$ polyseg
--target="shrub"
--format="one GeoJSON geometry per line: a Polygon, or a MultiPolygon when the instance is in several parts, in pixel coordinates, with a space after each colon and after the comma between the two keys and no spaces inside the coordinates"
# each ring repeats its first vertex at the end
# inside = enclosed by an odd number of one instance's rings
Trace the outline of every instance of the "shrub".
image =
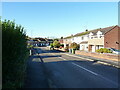
{"type": "Polygon", "coordinates": [[[71,43],[70,48],[73,49],[79,49],[79,45],[76,43],[71,43]]]}
{"type": "Polygon", "coordinates": [[[101,53],[111,53],[113,52],[106,48],[101,48],[97,50],[96,51],[96,52],[101,53]]]}
{"type": "Polygon", "coordinates": [[[50,43],[50,47],[52,48],[53,47],[53,43],[50,43]]]}
{"type": "Polygon", "coordinates": [[[66,52],[70,51],[69,50],[69,46],[66,46],[65,49],[66,52]]]}
{"type": "Polygon", "coordinates": [[[3,80],[2,84],[3,86],[1,87],[6,88],[18,88],[22,87],[23,83],[24,75],[25,74],[26,62],[28,56],[28,52],[26,39],[26,35],[24,31],[24,28],[22,26],[14,24],[16,23],[9,20],[3,20],[5,21],[1,21],[2,29],[2,61],[3,69],[2,67],[3,75],[3,80]]]}
{"type": "Polygon", "coordinates": [[[55,48],[59,48],[60,46],[60,45],[59,41],[55,40],[53,43],[53,45],[55,48]]]}
{"type": "Polygon", "coordinates": [[[33,45],[27,45],[27,48],[30,49],[34,47],[33,45]]]}
{"type": "Polygon", "coordinates": [[[60,44],[61,47],[64,47],[64,44],[60,44]]]}

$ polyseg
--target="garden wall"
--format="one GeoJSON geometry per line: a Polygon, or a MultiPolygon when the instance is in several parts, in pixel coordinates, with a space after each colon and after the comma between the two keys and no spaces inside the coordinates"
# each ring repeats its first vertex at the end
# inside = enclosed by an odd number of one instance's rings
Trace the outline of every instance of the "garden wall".
{"type": "Polygon", "coordinates": [[[93,52],[95,53],[91,52],[88,52],[76,50],[75,53],[76,54],[88,56],[99,58],[104,59],[113,60],[118,61],[119,60],[120,62],[120,55],[112,54],[105,53],[101,54],[102,53],[97,53],[93,52]]]}

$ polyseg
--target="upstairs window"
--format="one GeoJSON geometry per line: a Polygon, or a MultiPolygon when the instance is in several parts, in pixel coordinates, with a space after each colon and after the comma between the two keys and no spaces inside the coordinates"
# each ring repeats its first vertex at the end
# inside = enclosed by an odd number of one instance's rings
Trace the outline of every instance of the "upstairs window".
{"type": "Polygon", "coordinates": [[[85,37],[81,37],[81,40],[85,39],[83,38],[85,37]]]}
{"type": "Polygon", "coordinates": [[[102,37],[102,32],[100,31],[97,32],[97,37],[100,38],[102,37]]]}
{"type": "Polygon", "coordinates": [[[93,39],[93,37],[90,38],[93,39]]]}

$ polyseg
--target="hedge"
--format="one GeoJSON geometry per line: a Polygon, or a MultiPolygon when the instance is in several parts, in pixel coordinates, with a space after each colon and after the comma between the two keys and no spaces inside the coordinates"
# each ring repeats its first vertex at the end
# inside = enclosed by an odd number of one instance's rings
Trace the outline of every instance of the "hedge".
{"type": "Polygon", "coordinates": [[[101,53],[111,53],[113,52],[106,48],[101,48],[97,50],[96,51],[96,52],[101,53]]]}
{"type": "Polygon", "coordinates": [[[2,27],[2,67],[3,65],[2,70],[3,78],[2,83],[2,87],[5,88],[19,88],[23,86],[23,82],[25,73],[26,66],[26,62],[28,55],[27,45],[26,40],[26,34],[24,28],[20,25],[16,25],[14,21],[6,20],[2,21],[0,20],[2,27]]]}

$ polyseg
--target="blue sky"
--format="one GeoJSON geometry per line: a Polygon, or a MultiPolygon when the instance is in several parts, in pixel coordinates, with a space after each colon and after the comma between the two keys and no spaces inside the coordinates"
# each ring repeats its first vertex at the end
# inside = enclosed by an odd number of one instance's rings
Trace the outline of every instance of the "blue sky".
{"type": "Polygon", "coordinates": [[[25,27],[27,35],[34,37],[55,37],[59,38],[62,36],[64,37],[69,35],[74,34],[85,31],[85,29],[92,30],[92,29],[108,27],[109,26],[117,25],[118,23],[118,3],[116,2],[3,2],[2,5],[2,17],[3,19],[16,20],[14,21],[18,24],[20,24],[24,27],[25,27]]]}

